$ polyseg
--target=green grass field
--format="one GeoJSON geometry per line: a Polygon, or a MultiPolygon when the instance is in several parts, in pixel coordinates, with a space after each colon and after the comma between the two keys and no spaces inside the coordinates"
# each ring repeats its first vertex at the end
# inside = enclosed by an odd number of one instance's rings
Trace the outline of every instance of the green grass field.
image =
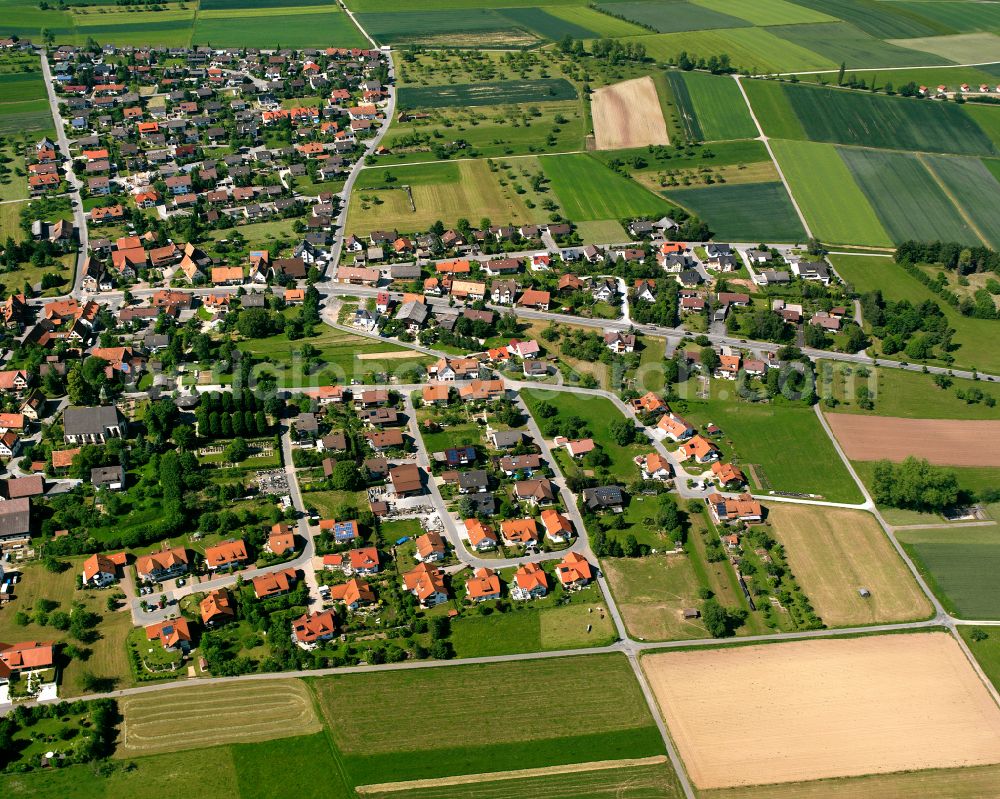
{"type": "Polygon", "coordinates": [[[895,40],[894,43],[915,50],[923,51],[938,59],[955,63],[981,63],[994,62],[1000,59],[1000,37],[991,32],[979,32],[956,35],[895,40]]]}
{"type": "Polygon", "coordinates": [[[861,190],[867,197],[886,231],[896,243],[910,239],[959,241],[971,244],[982,243],[917,154],[854,148],[839,148],[840,154],[861,190]]]}
{"type": "Polygon", "coordinates": [[[557,5],[547,4],[545,10],[548,14],[578,25],[584,26],[602,37],[620,37],[636,35],[643,35],[644,29],[632,23],[609,16],[595,9],[578,5],[557,5]]]}
{"type": "Polygon", "coordinates": [[[47,100],[43,99],[26,100],[5,102],[0,102],[0,135],[8,135],[28,131],[40,133],[47,133],[53,131],[53,124],[47,100]]]}
{"type": "Polygon", "coordinates": [[[237,778],[239,799],[268,799],[272,797],[293,795],[301,799],[346,799],[355,795],[346,782],[345,775],[339,765],[339,754],[335,754],[327,734],[323,732],[303,737],[230,746],[237,778]]]}
{"type": "Polygon", "coordinates": [[[904,38],[926,36],[954,32],[949,25],[923,16],[919,12],[906,8],[904,3],[885,3],[868,0],[796,0],[798,5],[826,13],[853,24],[876,38],[904,38]]]}
{"type": "Polygon", "coordinates": [[[751,23],[739,17],[713,10],[703,5],[687,2],[658,3],[653,0],[626,0],[598,4],[598,8],[613,14],[653,28],[660,33],[669,33],[745,27],[749,27],[751,23]]]}
{"type": "Polygon", "coordinates": [[[987,634],[987,639],[979,641],[973,640],[972,633],[975,627],[963,625],[957,628],[962,637],[973,653],[983,670],[994,686],[1000,688],[1000,629],[993,627],[978,628],[987,634]]]}
{"type": "MultiPolygon", "coordinates": [[[[724,436],[718,443],[727,461],[735,456],[741,464],[756,464],[769,483],[769,488],[778,491],[819,494],[829,501],[857,503],[862,501],[861,495],[811,408],[776,405],[756,405],[724,399],[713,399],[708,401],[688,400],[685,409],[678,410],[691,423],[700,426],[712,421],[723,430],[724,436]]],[[[718,394],[726,389],[713,382],[713,393],[718,394]]]]}
{"type": "Polygon", "coordinates": [[[949,63],[949,59],[916,49],[909,49],[902,40],[897,44],[891,44],[864,33],[854,26],[843,22],[829,22],[816,24],[793,24],[769,28],[770,32],[786,40],[807,48],[838,63],[845,63],[848,68],[875,68],[932,65],[949,63]]]}
{"type": "Polygon", "coordinates": [[[566,36],[570,36],[576,39],[587,39],[602,35],[589,27],[585,27],[576,20],[572,20],[565,17],[551,14],[547,9],[541,8],[529,7],[525,8],[512,8],[504,9],[503,14],[514,23],[527,29],[543,38],[554,40],[559,40],[566,36]]]}
{"type": "Polygon", "coordinates": [[[995,578],[1000,562],[1000,528],[993,525],[986,527],[967,527],[953,526],[946,528],[897,531],[897,535],[907,551],[916,562],[938,597],[949,611],[963,618],[995,618],[1000,601],[1000,585],[995,578]]]}
{"type": "Polygon", "coordinates": [[[677,101],[678,107],[691,138],[712,141],[756,138],[757,130],[750,116],[736,82],[730,78],[698,72],[686,72],[672,71],[666,74],[677,101]]]}
{"type": "Polygon", "coordinates": [[[971,228],[976,237],[993,249],[1000,249],[1000,182],[980,159],[971,158],[922,155],[923,165],[937,180],[971,228]]]}
{"type": "Polygon", "coordinates": [[[330,11],[331,5],[322,13],[316,13],[315,7],[310,7],[308,13],[282,14],[255,16],[246,16],[237,11],[229,18],[197,18],[192,35],[192,44],[210,44],[217,47],[291,47],[327,46],[360,47],[370,46],[368,42],[345,13],[330,11]]]}
{"type": "Polygon", "coordinates": [[[615,655],[589,656],[327,677],[311,682],[334,740],[355,783],[398,781],[662,754],[664,745],[626,658],[615,655]],[[568,729],[540,709],[550,704],[554,692],[573,699],[576,722],[568,729]],[[360,696],[378,696],[392,707],[391,713],[357,714],[356,698],[360,696]],[[517,718],[517,725],[493,724],[489,738],[481,740],[469,732],[485,718],[517,718]],[[436,732],[428,739],[428,724],[436,732]]]}
{"type": "Polygon", "coordinates": [[[545,175],[551,183],[551,189],[555,193],[564,209],[566,217],[575,221],[589,221],[642,216],[656,216],[668,213],[671,206],[666,200],[658,197],[640,185],[612,171],[596,159],[584,154],[550,156],[540,160],[545,175]]]}
{"type": "Polygon", "coordinates": [[[825,242],[889,246],[891,242],[868,200],[856,184],[840,153],[833,145],[800,141],[772,140],[771,145],[794,196],[809,224],[813,234],[825,242]]]}
{"type": "Polygon", "coordinates": [[[805,241],[806,235],[782,182],[726,184],[700,188],[667,190],[670,199],[705,220],[717,238],[741,241],[798,242],[805,241]]]}
{"type": "MultiPolygon", "coordinates": [[[[1000,405],[991,408],[982,402],[971,404],[955,396],[957,391],[977,388],[1000,397],[1000,389],[984,383],[960,378],[952,378],[954,384],[948,389],[938,388],[930,375],[893,368],[878,367],[868,370],[872,373],[867,377],[857,376],[854,365],[824,361],[817,377],[819,391],[822,397],[828,393],[839,401],[835,412],[908,418],[961,419],[1000,419],[1000,405]],[[855,390],[862,385],[869,387],[874,396],[875,408],[870,411],[859,408],[855,400],[855,390]],[[833,378],[828,382],[825,377],[827,373],[833,378]],[[851,372],[843,373],[844,367],[851,372]]],[[[886,268],[896,268],[893,264],[886,262],[886,268]]]]}
{"type": "Polygon", "coordinates": [[[29,72],[7,73],[0,74],[0,104],[11,102],[46,98],[46,90],[40,71],[34,70],[29,72]]]}
{"type": "Polygon", "coordinates": [[[807,8],[787,0],[756,0],[752,3],[748,3],[743,0],[692,0],[698,5],[726,14],[744,19],[756,26],[795,25],[793,24],[830,22],[836,19],[827,14],[807,8]]]}
{"type": "Polygon", "coordinates": [[[935,21],[952,32],[959,33],[969,33],[983,30],[1000,28],[1000,8],[986,3],[981,9],[979,4],[949,0],[904,0],[897,5],[902,9],[914,12],[929,20],[935,21]]]}
{"type": "Polygon", "coordinates": [[[791,42],[785,41],[764,28],[752,27],[735,28],[646,35],[626,39],[644,45],[649,56],[660,62],[676,59],[681,52],[707,58],[713,55],[729,54],[732,64],[745,74],[755,74],[836,69],[838,64],[829,59],[791,42]]]}
{"type": "Polygon", "coordinates": [[[455,84],[447,86],[419,87],[403,87],[399,92],[398,101],[400,108],[451,107],[455,106],[463,108],[473,106],[531,103],[577,99],[578,94],[573,84],[562,78],[499,81],[488,83],[455,84]]]}
{"type": "MultiPolygon", "coordinates": [[[[785,83],[780,85],[806,139],[834,143],[896,150],[978,155],[994,155],[997,149],[980,127],[958,105],[937,103],[913,99],[802,84],[785,83]]],[[[796,127],[784,120],[786,106],[773,98],[768,106],[756,107],[758,118],[769,135],[781,138],[799,138],[796,127]],[[771,116],[778,111],[777,119],[771,116]]],[[[773,83],[765,92],[778,91],[773,83]]],[[[751,92],[751,99],[756,100],[757,95],[751,92]]]]}
{"type": "Polygon", "coordinates": [[[432,47],[447,47],[452,46],[497,48],[506,47],[523,47],[536,44],[543,40],[514,19],[504,15],[503,11],[478,5],[464,8],[457,14],[454,10],[434,9],[413,10],[413,6],[385,13],[390,10],[380,6],[377,13],[364,12],[357,15],[360,24],[380,43],[412,42],[432,47]]]}
{"type": "Polygon", "coordinates": [[[952,342],[959,346],[953,354],[956,368],[976,368],[991,373],[1000,372],[1000,340],[996,336],[994,320],[984,320],[963,316],[904,270],[897,267],[890,260],[865,256],[853,256],[833,255],[831,259],[838,272],[861,293],[880,288],[886,298],[894,300],[907,299],[916,305],[929,299],[937,303],[942,309],[950,325],[955,331],[952,342]]]}

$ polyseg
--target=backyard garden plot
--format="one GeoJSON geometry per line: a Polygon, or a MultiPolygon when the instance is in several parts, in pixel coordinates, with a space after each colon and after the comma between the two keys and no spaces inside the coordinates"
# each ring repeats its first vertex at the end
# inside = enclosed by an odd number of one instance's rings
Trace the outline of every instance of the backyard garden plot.
{"type": "Polygon", "coordinates": [[[825,242],[889,246],[892,242],[882,227],[874,210],[866,197],[854,181],[853,177],[834,145],[801,141],[772,140],[771,145],[795,199],[806,218],[814,235],[825,242]]]}
{"type": "Polygon", "coordinates": [[[260,16],[243,16],[237,10],[230,18],[197,18],[192,37],[192,44],[208,44],[218,47],[289,47],[361,47],[370,46],[368,41],[355,26],[348,15],[342,12],[329,10],[334,6],[327,6],[320,14],[311,6],[306,13],[288,13],[288,9],[276,9],[284,13],[260,16]]]}
{"type": "Polygon", "coordinates": [[[594,91],[591,100],[591,109],[597,150],[612,150],[653,145],[663,145],[670,144],[663,115],[653,80],[647,76],[601,87],[594,91]]]}
{"type": "Polygon", "coordinates": [[[873,94],[849,90],[786,83],[782,86],[809,140],[896,150],[978,155],[995,155],[998,151],[983,130],[956,104],[931,102],[915,99],[873,94]]]}
{"type": "Polygon", "coordinates": [[[783,183],[777,182],[722,184],[697,188],[667,189],[667,196],[679,205],[696,214],[707,223],[715,236],[721,239],[741,241],[800,242],[807,237],[783,183]]]}
{"type": "Polygon", "coordinates": [[[963,64],[985,63],[1000,60],[1000,38],[993,33],[983,32],[946,36],[893,40],[893,44],[930,54],[946,61],[963,64]]]}
{"type": "Polygon", "coordinates": [[[546,79],[522,80],[458,84],[428,87],[404,87],[399,90],[398,104],[402,108],[463,107],[526,103],[537,103],[549,101],[574,100],[578,97],[575,87],[564,78],[550,78],[546,79]]]}
{"type": "Polygon", "coordinates": [[[130,757],[233,743],[265,740],[318,732],[322,729],[307,686],[302,681],[293,679],[270,680],[187,687],[126,697],[119,702],[124,719],[117,753],[117,757],[130,757]]]}
{"type": "Polygon", "coordinates": [[[655,2],[651,0],[626,0],[622,2],[609,2],[597,4],[599,9],[615,16],[622,17],[651,28],[660,33],[665,33],[745,27],[751,24],[742,18],[713,10],[703,5],[686,2],[655,2]]]}
{"type": "Polygon", "coordinates": [[[916,154],[852,148],[838,148],[841,156],[857,183],[875,210],[882,225],[894,242],[916,239],[934,239],[980,244],[980,239],[916,154]]]}
{"type": "Polygon", "coordinates": [[[981,619],[996,618],[1000,600],[1000,583],[996,578],[1000,564],[1000,529],[995,525],[983,527],[965,527],[954,525],[949,527],[906,530],[898,530],[897,536],[941,601],[950,612],[962,618],[981,619]]]}
{"type": "Polygon", "coordinates": [[[709,58],[713,55],[729,54],[732,65],[744,74],[753,74],[836,69],[839,65],[831,60],[805,48],[776,36],[764,28],[748,27],[738,27],[718,30],[691,31],[682,33],[650,34],[639,37],[629,37],[624,40],[644,44],[648,56],[660,62],[676,59],[681,52],[687,52],[689,56],[709,58]]]}
{"type": "Polygon", "coordinates": [[[786,40],[807,48],[836,62],[845,63],[847,68],[876,68],[933,65],[952,62],[948,57],[926,52],[915,46],[911,50],[905,40],[888,43],[867,34],[850,24],[842,22],[772,26],[769,31],[786,40]]]}
{"type": "Polygon", "coordinates": [[[991,420],[943,419],[913,419],[830,413],[825,416],[848,459],[860,461],[871,461],[883,459],[899,462],[911,455],[939,465],[966,467],[1000,467],[1000,421],[991,420]]]}
{"type": "Polygon", "coordinates": [[[930,36],[955,32],[947,23],[934,20],[906,7],[906,3],[888,2],[880,2],[876,0],[795,0],[796,4],[832,15],[839,19],[853,24],[867,33],[881,39],[930,36]]]}
{"type": "Polygon", "coordinates": [[[618,219],[629,217],[654,216],[658,217],[669,212],[672,205],[635,182],[614,172],[596,159],[586,154],[553,155],[539,160],[552,189],[559,199],[566,217],[575,221],[586,221],[618,219]]]}
{"type": "Polygon", "coordinates": [[[835,21],[835,17],[785,0],[755,0],[751,3],[740,0],[692,0],[696,4],[715,11],[744,19],[756,26],[790,25],[804,23],[818,23],[835,21]]]}
{"type": "Polygon", "coordinates": [[[818,615],[827,627],[837,627],[908,621],[926,618],[932,613],[931,605],[874,517],[868,512],[775,503],[768,507],[768,518],[774,537],[783,546],[791,569],[818,615]],[[869,598],[859,595],[860,588],[870,589],[869,598]]]}
{"type": "Polygon", "coordinates": [[[335,676],[315,680],[312,684],[331,733],[355,782],[368,782],[373,775],[386,782],[660,755],[664,746],[627,659],[617,655],[588,656],[335,676]],[[360,716],[355,709],[359,695],[382,697],[392,712],[360,716]],[[469,735],[487,719],[517,719],[517,724],[493,724],[488,742],[469,735]],[[573,698],[573,727],[552,723],[552,717],[565,707],[564,698],[573,698]],[[432,739],[427,738],[427,729],[436,730],[432,739]]]}
{"type": "Polygon", "coordinates": [[[700,72],[686,72],[670,71],[667,75],[685,125],[691,138],[711,141],[757,138],[757,129],[750,116],[737,83],[729,77],[716,76],[700,72]]]}
{"type": "MultiPolygon", "coordinates": [[[[744,464],[754,464],[770,484],[767,488],[778,491],[817,494],[830,501],[847,502],[862,502],[861,494],[812,409],[779,405],[761,405],[718,399],[707,401],[687,401],[687,407],[677,409],[690,423],[700,426],[713,422],[723,430],[723,437],[717,442],[727,456],[731,454],[744,464]]],[[[716,392],[729,390],[713,386],[716,392]]]]}
{"type": "MultiPolygon", "coordinates": [[[[529,210],[511,187],[501,187],[496,173],[491,172],[485,160],[476,160],[405,168],[422,182],[417,183],[401,177],[391,188],[368,189],[363,185],[356,186],[349,213],[348,231],[360,235],[378,229],[394,228],[401,231],[419,231],[428,229],[438,219],[451,226],[460,218],[479,219],[486,216],[495,224],[541,222],[545,213],[539,209],[529,210]],[[443,167],[457,170],[443,175],[439,170],[443,167]],[[425,182],[421,170],[428,170],[427,175],[434,177],[425,182]],[[410,193],[403,188],[408,182],[410,193]]],[[[379,169],[362,171],[362,177],[373,171],[376,181],[385,170],[379,169]]],[[[555,158],[544,158],[547,163],[555,158]]]]}
{"type": "Polygon", "coordinates": [[[703,789],[938,768],[1000,763],[1000,710],[953,638],[944,632],[832,639],[645,656],[641,661],[693,783],[703,789]],[[719,731],[732,725],[734,717],[749,734],[742,736],[738,747],[719,746],[719,731]],[[739,691],[719,690],[720,684],[741,686],[739,691]]]}

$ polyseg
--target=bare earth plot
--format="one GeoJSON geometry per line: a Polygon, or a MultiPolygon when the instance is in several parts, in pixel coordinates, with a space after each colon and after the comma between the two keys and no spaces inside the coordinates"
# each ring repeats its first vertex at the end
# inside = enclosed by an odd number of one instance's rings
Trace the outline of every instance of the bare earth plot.
{"type": "Polygon", "coordinates": [[[816,612],[828,627],[833,627],[909,621],[929,617],[932,607],[873,516],[867,512],[776,503],[769,508],[768,519],[773,526],[772,533],[783,546],[791,569],[816,612]],[[858,592],[863,587],[870,591],[870,596],[864,599],[858,592]]]}
{"type": "Polygon", "coordinates": [[[594,125],[596,150],[608,150],[668,144],[669,139],[655,85],[651,77],[647,76],[622,82],[597,89],[592,96],[592,116],[594,125]]]}
{"type": "Polygon", "coordinates": [[[117,757],[129,757],[232,743],[264,740],[303,735],[320,731],[322,727],[314,709],[311,694],[303,682],[295,679],[276,679],[215,685],[201,685],[126,697],[119,701],[124,720],[116,753],[117,757]]]}
{"type": "Polygon", "coordinates": [[[694,785],[702,789],[789,782],[913,770],[993,764],[1000,762],[1000,710],[953,638],[945,633],[923,633],[844,639],[829,639],[736,648],[667,653],[643,657],[642,664],[694,785]]]}
{"type": "Polygon", "coordinates": [[[898,462],[912,455],[939,465],[979,467],[1000,465],[1000,422],[985,420],[932,420],[885,417],[870,417],[847,414],[827,414],[826,418],[849,459],[864,461],[887,459],[898,462]]]}

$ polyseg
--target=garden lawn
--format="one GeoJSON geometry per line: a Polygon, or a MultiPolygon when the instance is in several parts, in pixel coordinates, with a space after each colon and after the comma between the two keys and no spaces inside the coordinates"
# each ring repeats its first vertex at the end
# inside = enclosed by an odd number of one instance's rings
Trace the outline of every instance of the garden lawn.
{"type": "Polygon", "coordinates": [[[456,666],[447,668],[331,676],[310,681],[330,730],[355,783],[368,782],[374,774],[383,782],[550,766],[569,763],[659,755],[665,748],[627,659],[616,654],[566,658],[456,666]],[[575,723],[570,727],[552,723],[551,717],[538,709],[551,705],[554,696],[573,696],[575,723]],[[357,714],[355,698],[360,695],[380,696],[394,711],[375,715],[357,714]],[[484,718],[519,719],[516,725],[496,724],[488,742],[475,740],[468,732],[484,718]],[[435,729],[434,737],[428,741],[427,728],[435,729]]]}
{"type": "Polygon", "coordinates": [[[790,140],[772,140],[771,145],[794,197],[806,218],[814,235],[825,242],[890,246],[892,242],[880,224],[874,210],[866,197],[854,181],[852,175],[834,145],[790,140]]]}
{"type": "Polygon", "coordinates": [[[634,444],[624,447],[617,445],[611,437],[608,428],[610,422],[624,417],[611,401],[603,397],[591,394],[540,389],[529,389],[519,393],[538,422],[537,406],[544,401],[557,407],[560,415],[574,415],[584,420],[589,428],[595,443],[602,447],[611,460],[608,469],[611,474],[625,483],[638,477],[637,467],[632,459],[637,455],[647,452],[649,448],[634,444]]]}
{"type": "Polygon", "coordinates": [[[1000,583],[995,578],[1000,565],[1000,528],[996,525],[984,527],[964,527],[954,525],[949,527],[914,530],[898,530],[897,536],[948,611],[962,618],[977,619],[996,618],[1000,600],[1000,583]]]}
{"type": "Polygon", "coordinates": [[[547,157],[540,160],[545,176],[550,180],[552,189],[559,199],[566,217],[575,221],[604,220],[646,216],[658,217],[669,212],[672,205],[635,182],[616,173],[596,159],[584,154],[571,154],[547,157]]]}
{"type": "Polygon", "coordinates": [[[722,184],[698,188],[666,190],[670,199],[707,222],[716,238],[740,241],[803,242],[807,235],[783,184],[777,181],[760,183],[722,184]]]}
{"type": "Polygon", "coordinates": [[[769,484],[759,489],[820,495],[827,501],[857,503],[863,501],[861,494],[822,427],[812,408],[777,405],[761,405],[717,399],[706,401],[688,400],[686,410],[678,412],[697,427],[712,422],[722,428],[723,436],[718,442],[728,461],[731,453],[741,464],[754,464],[769,484]]]}
{"type": "Polygon", "coordinates": [[[757,129],[750,116],[736,81],[726,76],[716,76],[701,72],[670,71],[667,76],[675,95],[679,109],[693,138],[707,140],[728,140],[757,138],[757,129]]]}

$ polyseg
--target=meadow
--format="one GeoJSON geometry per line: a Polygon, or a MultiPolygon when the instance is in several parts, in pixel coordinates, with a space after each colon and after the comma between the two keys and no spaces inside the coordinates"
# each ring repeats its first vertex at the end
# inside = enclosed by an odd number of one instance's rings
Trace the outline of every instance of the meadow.
{"type": "Polygon", "coordinates": [[[392,44],[410,42],[431,46],[494,47],[523,47],[539,43],[541,39],[499,10],[480,6],[462,8],[460,13],[450,10],[425,8],[416,12],[410,4],[406,9],[400,9],[387,14],[388,9],[380,6],[377,13],[362,12],[356,15],[360,24],[380,43],[392,44]]]}
{"type": "Polygon", "coordinates": [[[858,185],[869,200],[883,226],[895,243],[911,239],[959,241],[970,244],[982,243],[962,213],[951,200],[917,154],[854,148],[840,148],[840,154],[858,185]]]}
{"type": "Polygon", "coordinates": [[[923,16],[918,12],[906,7],[904,3],[882,3],[869,0],[796,0],[798,5],[826,13],[844,21],[851,23],[865,32],[877,38],[906,38],[937,35],[955,32],[949,25],[923,16]]]}
{"type": "Polygon", "coordinates": [[[715,11],[744,19],[756,26],[796,25],[794,24],[831,22],[835,19],[827,14],[787,0],[756,0],[752,3],[747,3],[742,0],[693,0],[696,4],[715,11]]]}
{"type": "Polygon", "coordinates": [[[782,182],[766,182],[716,185],[689,189],[669,189],[665,192],[670,199],[707,222],[713,233],[717,238],[740,241],[803,242],[807,236],[782,182]]]}
{"type": "Polygon", "coordinates": [[[567,218],[576,221],[587,221],[646,216],[658,216],[668,213],[672,205],[635,182],[612,171],[595,158],[585,154],[554,155],[540,160],[544,173],[551,183],[551,189],[559,199],[567,218]]]}
{"type": "Polygon", "coordinates": [[[978,32],[956,35],[895,40],[895,44],[932,54],[935,58],[956,63],[988,63],[1000,59],[1000,37],[991,32],[978,32]]]}
{"type": "Polygon", "coordinates": [[[835,146],[821,143],[785,140],[771,140],[771,146],[794,196],[808,222],[813,234],[825,242],[889,246],[892,242],[881,225],[870,203],[858,186],[835,146]]]}
{"type": "Polygon", "coordinates": [[[749,27],[751,23],[739,17],[713,10],[708,7],[689,2],[680,2],[660,3],[653,0],[624,0],[597,4],[598,8],[616,16],[620,16],[654,29],[659,33],[671,33],[704,30],[749,27]]]}
{"type": "Polygon", "coordinates": [[[969,647],[981,667],[994,686],[1000,688],[1000,629],[993,627],[978,628],[974,626],[963,625],[956,628],[969,647]],[[978,630],[986,634],[986,638],[982,640],[974,640],[973,631],[978,630]]]}
{"type": "Polygon", "coordinates": [[[995,618],[1000,601],[1000,586],[995,578],[1000,565],[1000,528],[996,525],[981,527],[965,527],[953,525],[948,527],[913,530],[898,530],[896,535],[946,609],[957,617],[972,619],[995,618]]]}
{"type": "Polygon", "coordinates": [[[817,614],[827,627],[836,627],[910,621],[929,617],[933,609],[874,517],[868,512],[775,503],[769,507],[768,520],[772,534],[783,547],[790,567],[817,614]],[[870,589],[871,595],[865,599],[858,592],[861,587],[870,589]]]}
{"type": "Polygon", "coordinates": [[[54,129],[47,99],[34,99],[20,101],[0,102],[0,135],[7,135],[24,132],[41,133],[51,133],[54,129]]]}
{"type": "Polygon", "coordinates": [[[689,56],[708,57],[714,55],[729,54],[732,64],[745,74],[757,74],[836,69],[838,64],[827,58],[770,33],[766,28],[752,27],[738,27],[728,29],[693,31],[678,33],[652,34],[639,37],[629,37],[625,40],[643,44],[649,56],[659,62],[665,62],[678,57],[681,52],[687,52],[689,56]]]}
{"type": "Polygon", "coordinates": [[[949,59],[916,49],[908,48],[905,39],[893,44],[863,33],[854,26],[843,22],[827,22],[829,23],[784,25],[769,28],[769,32],[839,63],[845,63],[848,69],[857,67],[872,68],[905,67],[949,63],[949,59]]]}
{"type": "Polygon", "coordinates": [[[1000,182],[981,159],[958,157],[924,155],[920,157],[924,166],[940,185],[978,239],[991,249],[1000,249],[1000,182]]]}
{"type": "Polygon", "coordinates": [[[529,103],[577,99],[577,92],[573,84],[563,78],[516,80],[428,87],[402,87],[399,92],[398,103],[400,108],[461,107],[529,103]]]}
{"type": "Polygon", "coordinates": [[[955,332],[952,341],[959,346],[953,353],[956,368],[976,368],[994,374],[1000,371],[1000,339],[996,334],[996,321],[965,317],[904,270],[886,259],[858,256],[833,255],[831,260],[836,269],[860,293],[881,289],[886,298],[894,300],[906,299],[915,304],[930,299],[939,305],[955,332]]]}
{"type": "MultiPolygon", "coordinates": [[[[676,405],[679,413],[698,427],[713,422],[723,430],[723,437],[717,442],[728,460],[734,459],[743,464],[754,464],[769,484],[758,488],[764,493],[769,489],[778,491],[817,494],[829,501],[857,503],[862,501],[861,495],[812,409],[778,404],[760,405],[717,398],[705,401],[691,399],[676,405]]],[[[717,382],[713,382],[714,394],[722,392],[717,382]]]]}
{"type": "Polygon", "coordinates": [[[542,222],[546,214],[540,209],[529,209],[510,185],[501,186],[499,175],[491,170],[485,160],[450,162],[386,169],[379,168],[364,170],[355,188],[355,194],[350,207],[347,228],[352,233],[365,234],[375,229],[392,229],[413,232],[426,230],[438,219],[452,226],[461,218],[467,218],[475,224],[483,217],[489,218],[494,224],[542,222]],[[398,179],[388,188],[374,188],[388,185],[383,180],[385,170],[398,179]],[[405,184],[411,187],[413,207],[405,188],[405,184]]]}
{"type": "Polygon", "coordinates": [[[704,73],[671,71],[667,75],[690,138],[710,141],[757,138],[757,130],[750,116],[738,86],[731,78],[704,73]]]}
{"type": "Polygon", "coordinates": [[[274,8],[277,13],[264,15],[245,15],[235,9],[230,17],[198,17],[191,37],[193,44],[209,44],[216,47],[302,47],[320,46],[365,47],[371,45],[344,12],[330,10],[336,6],[328,6],[319,14],[313,6],[302,9],[274,8]],[[288,13],[300,10],[304,13],[288,13]]]}
{"type": "Polygon", "coordinates": [[[385,782],[439,777],[663,754],[664,745],[626,658],[618,655],[595,655],[566,658],[452,666],[444,668],[330,676],[311,681],[318,703],[346,767],[355,782],[385,782]],[[575,722],[571,729],[555,723],[541,708],[550,707],[554,692],[573,699],[575,722]],[[355,698],[362,695],[381,697],[393,710],[382,714],[357,714],[355,698]],[[487,718],[498,719],[517,719],[517,725],[492,724],[487,740],[469,734],[487,718]],[[427,729],[434,729],[434,736],[428,740],[427,729]]]}

